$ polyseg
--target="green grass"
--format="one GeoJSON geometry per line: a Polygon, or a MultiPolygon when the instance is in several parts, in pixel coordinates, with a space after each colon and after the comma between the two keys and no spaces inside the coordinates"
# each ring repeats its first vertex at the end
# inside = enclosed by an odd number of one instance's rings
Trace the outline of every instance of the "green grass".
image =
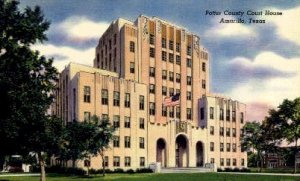
{"type": "MultiPolygon", "coordinates": [[[[131,180],[138,181],[153,181],[157,180],[162,181],[190,181],[194,180],[205,181],[300,181],[300,177],[292,176],[277,176],[255,175],[248,174],[246,175],[231,174],[221,173],[177,173],[173,174],[108,174],[104,177],[100,176],[93,176],[89,178],[84,177],[72,176],[68,176],[53,174],[47,174],[47,181],[73,181],[77,180],[82,181],[110,180],[115,181],[131,180]]],[[[40,177],[33,176],[29,177],[0,177],[0,181],[8,180],[11,181],[38,181],[40,177]]]]}

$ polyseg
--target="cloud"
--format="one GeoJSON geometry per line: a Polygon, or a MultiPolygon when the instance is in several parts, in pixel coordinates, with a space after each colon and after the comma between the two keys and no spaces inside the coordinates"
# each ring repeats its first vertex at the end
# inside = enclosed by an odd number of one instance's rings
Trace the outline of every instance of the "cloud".
{"type": "Polygon", "coordinates": [[[248,67],[248,69],[244,69],[244,71],[256,72],[258,71],[270,69],[271,74],[266,77],[254,76],[248,76],[247,73],[232,72],[231,74],[244,80],[240,83],[237,86],[225,93],[235,99],[236,99],[249,105],[250,111],[247,112],[252,117],[258,118],[259,116],[254,114],[259,114],[262,120],[267,114],[267,110],[263,109],[265,113],[257,113],[254,105],[264,105],[264,107],[276,107],[285,99],[293,99],[300,96],[300,57],[292,58],[286,58],[279,55],[273,52],[261,52],[252,60],[247,59],[239,57],[234,59],[227,64],[230,66],[235,66],[248,67]],[[242,77],[239,76],[246,76],[242,77]]]}
{"type": "Polygon", "coordinates": [[[60,71],[62,71],[66,65],[67,65],[71,62],[75,62],[91,66],[93,65],[93,60],[95,56],[95,50],[94,48],[82,49],[84,50],[76,49],[71,47],[63,46],[57,46],[50,44],[41,44],[33,46],[32,45],[32,49],[37,50],[42,54],[40,55],[44,55],[49,58],[53,57],[54,59],[53,65],[60,71]]]}
{"type": "Polygon", "coordinates": [[[100,22],[93,21],[83,16],[72,16],[59,23],[54,23],[49,31],[50,36],[51,35],[56,36],[67,41],[74,42],[82,42],[89,41],[97,39],[99,39],[108,27],[110,23],[99,21],[100,22]]]}
{"type": "Polygon", "coordinates": [[[276,34],[283,38],[293,42],[299,45],[300,45],[300,23],[299,19],[300,15],[300,6],[299,6],[292,9],[282,10],[284,9],[268,8],[273,12],[281,12],[284,14],[282,15],[265,16],[266,20],[273,23],[276,27],[276,34]]]}

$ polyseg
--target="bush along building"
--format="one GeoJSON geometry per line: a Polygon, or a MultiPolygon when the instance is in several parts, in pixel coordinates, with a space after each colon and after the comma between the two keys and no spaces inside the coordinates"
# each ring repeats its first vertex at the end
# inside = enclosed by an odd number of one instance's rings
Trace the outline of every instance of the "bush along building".
{"type": "MultiPolygon", "coordinates": [[[[120,18],[114,21],[100,38],[96,48],[94,62],[92,67],[71,63],[61,72],[58,86],[57,97],[52,109],[53,113],[61,117],[68,123],[74,120],[88,120],[93,115],[109,119],[116,129],[110,147],[105,153],[105,167],[111,169],[133,169],[147,167],[151,164],[159,163],[163,167],[204,167],[208,163],[212,163],[217,167],[223,168],[227,167],[240,168],[247,166],[247,154],[241,150],[240,142],[241,130],[245,123],[246,105],[226,97],[213,94],[209,92],[209,62],[209,56],[207,51],[202,47],[198,36],[181,27],[155,17],[148,17],[141,15],[133,22],[120,18]]],[[[91,168],[102,169],[102,161],[100,156],[91,159],[91,168]]],[[[84,166],[84,161],[77,161],[76,164],[79,168],[84,166]]]]}

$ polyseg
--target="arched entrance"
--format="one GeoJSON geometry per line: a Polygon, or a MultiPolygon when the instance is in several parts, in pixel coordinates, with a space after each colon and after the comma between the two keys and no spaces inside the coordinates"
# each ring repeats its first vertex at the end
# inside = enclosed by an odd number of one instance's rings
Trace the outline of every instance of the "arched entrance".
{"type": "Polygon", "coordinates": [[[200,141],[198,141],[196,145],[196,166],[199,167],[203,167],[204,156],[204,152],[203,143],[200,141]]]}
{"type": "Polygon", "coordinates": [[[176,167],[188,167],[188,162],[189,164],[188,157],[188,142],[187,138],[183,135],[178,135],[176,139],[175,155],[176,163],[176,167]]]}
{"type": "Polygon", "coordinates": [[[160,162],[162,167],[166,167],[166,143],[164,139],[160,138],[157,140],[156,151],[156,162],[160,162]]]}

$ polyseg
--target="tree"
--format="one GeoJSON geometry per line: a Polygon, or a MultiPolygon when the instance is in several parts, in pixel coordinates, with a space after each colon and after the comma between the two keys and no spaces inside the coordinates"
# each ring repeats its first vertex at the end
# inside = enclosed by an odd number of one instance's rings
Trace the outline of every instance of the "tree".
{"type": "Polygon", "coordinates": [[[55,83],[57,79],[57,71],[52,65],[53,59],[47,59],[36,51],[33,51],[29,48],[34,44],[47,40],[45,32],[49,27],[49,22],[45,20],[40,7],[31,8],[27,7],[21,12],[18,8],[18,2],[13,0],[12,1],[0,0],[0,100],[0,106],[3,114],[0,114],[0,144],[6,146],[0,150],[1,157],[11,154],[15,154],[28,155],[29,152],[35,152],[38,156],[39,162],[41,169],[41,180],[45,180],[45,155],[53,153],[59,149],[60,135],[62,131],[62,125],[60,120],[49,116],[46,112],[53,100],[52,94],[55,87],[55,83]]]}

